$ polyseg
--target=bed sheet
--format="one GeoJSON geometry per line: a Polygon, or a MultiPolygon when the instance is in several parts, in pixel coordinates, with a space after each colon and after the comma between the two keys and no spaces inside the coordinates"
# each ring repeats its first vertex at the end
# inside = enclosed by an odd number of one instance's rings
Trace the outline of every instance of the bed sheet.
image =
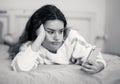
{"type": "Polygon", "coordinates": [[[18,72],[12,71],[10,66],[11,62],[8,57],[8,52],[7,52],[9,47],[5,45],[1,44],[0,45],[0,84],[120,84],[120,57],[116,56],[117,55],[103,54],[103,56],[107,63],[107,65],[105,69],[99,73],[93,75],[87,74],[81,71],[80,70],[81,67],[78,65],[39,65],[37,69],[33,71],[27,72],[18,72]]]}

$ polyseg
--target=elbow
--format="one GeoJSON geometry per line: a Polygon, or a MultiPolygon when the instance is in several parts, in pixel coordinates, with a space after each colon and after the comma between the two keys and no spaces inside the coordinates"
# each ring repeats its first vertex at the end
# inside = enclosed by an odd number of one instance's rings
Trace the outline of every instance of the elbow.
{"type": "Polygon", "coordinates": [[[13,64],[11,65],[14,72],[15,71],[20,72],[25,71],[26,72],[31,70],[31,67],[27,66],[26,63],[25,63],[21,60],[15,60],[13,64]]]}

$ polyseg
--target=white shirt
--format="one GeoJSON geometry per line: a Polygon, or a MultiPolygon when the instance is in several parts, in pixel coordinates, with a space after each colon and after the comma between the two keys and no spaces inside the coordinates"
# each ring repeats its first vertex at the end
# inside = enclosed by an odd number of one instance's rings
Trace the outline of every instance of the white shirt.
{"type": "MultiPolygon", "coordinates": [[[[57,53],[53,53],[44,48],[45,47],[40,46],[40,48],[38,52],[33,51],[31,48],[31,42],[28,42],[23,45],[20,49],[20,51],[15,57],[12,62],[11,67],[12,65],[13,70],[18,71],[29,71],[37,68],[38,64],[55,64],[53,63],[62,64],[68,64],[70,63],[70,59],[73,58],[73,59],[77,59],[81,58],[82,61],[85,61],[87,57],[90,52],[90,51],[93,47],[93,46],[86,42],[84,38],[76,31],[71,29],[68,36],[62,45],[57,51],[57,53]]],[[[97,56],[96,62],[97,61],[102,62],[104,65],[105,67],[106,64],[103,58],[100,53],[97,56]]]]}

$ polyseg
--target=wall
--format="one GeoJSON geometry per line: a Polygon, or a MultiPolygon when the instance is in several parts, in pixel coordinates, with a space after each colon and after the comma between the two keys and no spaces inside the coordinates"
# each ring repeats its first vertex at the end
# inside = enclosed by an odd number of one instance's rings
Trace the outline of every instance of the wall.
{"type": "Polygon", "coordinates": [[[120,0],[106,0],[106,19],[105,28],[105,32],[108,36],[108,40],[106,41],[104,47],[105,45],[105,52],[116,54],[119,54],[120,56],[120,0]]]}
{"type": "MultiPolygon", "coordinates": [[[[95,22],[94,37],[92,40],[94,40],[96,36],[103,36],[104,34],[104,26],[105,10],[105,0],[75,0],[77,1],[73,0],[33,0],[35,1],[29,0],[0,0],[0,9],[3,10],[33,10],[37,9],[43,5],[48,3],[57,5],[57,7],[58,7],[63,11],[83,12],[86,13],[87,11],[87,13],[91,12],[90,13],[92,12],[95,13],[95,22]]],[[[11,26],[10,31],[14,31],[15,30],[13,26],[12,28],[11,26]]]]}

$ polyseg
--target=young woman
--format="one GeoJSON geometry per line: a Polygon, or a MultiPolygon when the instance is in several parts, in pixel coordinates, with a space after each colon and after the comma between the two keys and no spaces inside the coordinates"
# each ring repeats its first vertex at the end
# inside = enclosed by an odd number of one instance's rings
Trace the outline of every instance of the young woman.
{"type": "Polygon", "coordinates": [[[13,60],[11,65],[14,71],[28,71],[36,69],[39,64],[69,64],[71,63],[78,64],[82,65],[81,71],[82,70],[89,73],[95,73],[99,72],[104,68],[106,64],[103,58],[100,53],[96,56],[98,58],[94,61],[89,60],[87,62],[86,60],[86,59],[88,55],[93,47],[93,46],[86,42],[84,38],[76,31],[72,29],[67,28],[67,22],[65,17],[63,14],[56,6],[52,5],[45,5],[36,11],[30,18],[26,25],[26,26],[25,30],[20,38],[18,43],[15,44],[13,48],[12,46],[10,49],[10,56],[13,60]],[[82,62],[86,61],[85,63],[82,62]]]}

